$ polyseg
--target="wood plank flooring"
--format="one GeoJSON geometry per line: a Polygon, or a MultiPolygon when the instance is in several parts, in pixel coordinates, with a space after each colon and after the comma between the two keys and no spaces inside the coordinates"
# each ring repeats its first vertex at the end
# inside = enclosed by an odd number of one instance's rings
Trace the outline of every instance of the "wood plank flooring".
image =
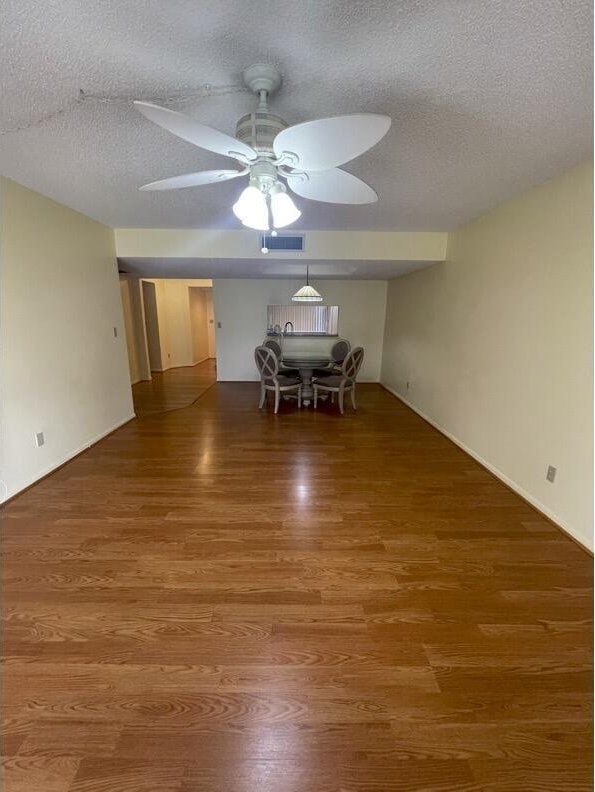
{"type": "Polygon", "coordinates": [[[133,398],[136,416],[140,417],[188,406],[201,396],[216,380],[216,362],[213,357],[193,366],[175,368],[162,372],[152,372],[152,380],[137,382],[133,387],[133,398]]]}
{"type": "Polygon", "coordinates": [[[134,420],[10,503],[4,511],[4,640],[3,715],[5,792],[325,792],[458,791],[555,792],[591,790],[592,562],[589,555],[445,438],[377,385],[359,387],[359,410],[340,416],[329,403],[316,412],[283,402],[279,415],[257,410],[257,384],[218,383],[190,407],[134,420]]]}

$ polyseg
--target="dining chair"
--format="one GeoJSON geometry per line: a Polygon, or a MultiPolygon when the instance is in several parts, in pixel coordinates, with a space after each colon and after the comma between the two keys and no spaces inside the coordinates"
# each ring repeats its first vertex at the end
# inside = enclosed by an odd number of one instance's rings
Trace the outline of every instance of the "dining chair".
{"type": "Polygon", "coordinates": [[[332,375],[341,373],[341,368],[344,361],[351,348],[350,342],[345,339],[340,339],[332,345],[330,356],[330,364],[327,368],[315,369],[313,373],[313,377],[318,378],[326,378],[332,375]]]}
{"type": "Polygon", "coordinates": [[[261,381],[261,388],[259,410],[264,406],[267,391],[273,391],[275,394],[275,407],[274,409],[275,415],[278,411],[281,394],[297,391],[298,408],[301,408],[302,385],[299,378],[286,376],[286,375],[279,373],[279,364],[278,359],[274,352],[269,348],[263,345],[255,348],[255,357],[256,365],[260,375],[261,381]]]}
{"type": "Polygon", "coordinates": [[[281,363],[282,355],[282,348],[280,343],[273,339],[267,339],[263,345],[273,351],[279,362],[279,372],[285,376],[298,377],[299,373],[297,369],[288,368],[281,363]]]}
{"type": "Polygon", "coordinates": [[[364,355],[364,351],[362,347],[356,347],[348,353],[342,365],[341,374],[332,374],[321,380],[317,380],[313,382],[314,398],[314,408],[317,409],[318,391],[326,392],[331,394],[338,393],[338,398],[340,413],[344,414],[344,395],[346,391],[350,391],[353,410],[357,410],[355,396],[356,379],[362,363],[364,355]]]}
{"type": "Polygon", "coordinates": [[[282,349],[280,343],[273,339],[267,339],[262,345],[272,350],[275,354],[278,359],[280,359],[282,354],[282,349]]]}

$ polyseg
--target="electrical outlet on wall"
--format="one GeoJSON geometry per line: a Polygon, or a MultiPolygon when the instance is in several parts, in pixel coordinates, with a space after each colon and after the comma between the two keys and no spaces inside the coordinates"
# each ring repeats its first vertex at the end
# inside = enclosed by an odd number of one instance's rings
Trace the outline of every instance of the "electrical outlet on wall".
{"type": "Polygon", "coordinates": [[[554,483],[556,476],[557,470],[554,466],[550,465],[549,465],[547,469],[546,478],[547,482],[554,483]]]}
{"type": "Polygon", "coordinates": [[[408,391],[410,387],[410,383],[408,380],[406,383],[406,390],[408,391]]]}
{"type": "Polygon", "coordinates": [[[113,332],[114,338],[117,338],[118,336],[118,332],[117,327],[113,327],[113,332]]]}
{"type": "Polygon", "coordinates": [[[44,445],[45,441],[43,432],[39,432],[35,434],[35,442],[37,447],[40,447],[44,445]]]}

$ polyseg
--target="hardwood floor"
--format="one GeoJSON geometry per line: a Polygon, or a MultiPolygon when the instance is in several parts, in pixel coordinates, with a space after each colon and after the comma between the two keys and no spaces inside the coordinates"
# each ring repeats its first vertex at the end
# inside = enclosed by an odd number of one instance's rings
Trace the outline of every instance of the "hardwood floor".
{"type": "Polygon", "coordinates": [[[284,402],[278,415],[257,411],[258,385],[229,383],[212,386],[193,406],[133,421],[7,505],[4,517],[4,767],[6,792],[387,792],[392,790],[546,792],[591,790],[592,562],[589,555],[445,438],[377,385],[359,387],[357,414],[325,403],[316,413],[284,402]]]}
{"type": "Polygon", "coordinates": [[[132,388],[135,411],[138,417],[188,406],[201,396],[216,380],[216,363],[214,358],[210,358],[193,366],[170,369],[164,372],[152,372],[152,380],[137,382],[132,388]]]}

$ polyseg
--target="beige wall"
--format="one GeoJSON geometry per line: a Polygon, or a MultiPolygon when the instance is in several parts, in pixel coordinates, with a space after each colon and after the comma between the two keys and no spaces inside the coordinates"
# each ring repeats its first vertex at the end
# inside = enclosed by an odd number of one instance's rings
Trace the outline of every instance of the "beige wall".
{"type": "Polygon", "coordinates": [[[213,289],[209,287],[206,292],[207,323],[208,323],[207,329],[208,335],[208,357],[213,359],[216,355],[215,330],[214,301],[213,298],[213,289]]]}
{"type": "MultiPolygon", "coordinates": [[[[143,281],[154,285],[155,290],[160,347],[160,363],[154,370],[166,370],[173,367],[191,366],[196,363],[190,302],[190,287],[208,290],[212,283],[211,279],[142,279],[136,288],[140,289],[143,281]]],[[[142,347],[141,359],[147,356],[147,342],[146,333],[143,328],[137,331],[135,339],[142,347]]],[[[124,312],[128,310],[124,298],[124,312]]],[[[209,356],[207,350],[201,360],[209,356]]],[[[129,356],[135,354],[130,351],[130,341],[129,340],[129,356]]],[[[143,323],[147,313],[143,312],[143,323]]]]}
{"type": "MultiPolygon", "coordinates": [[[[247,279],[222,279],[214,281],[214,302],[215,306],[218,379],[222,381],[253,381],[258,379],[254,361],[254,349],[266,336],[267,304],[291,304],[291,297],[304,282],[295,280],[247,279]]],[[[339,334],[350,341],[353,346],[360,345],[365,348],[365,357],[360,376],[361,381],[379,381],[387,285],[387,281],[360,281],[322,280],[312,282],[323,296],[325,304],[339,306],[339,334]]]]}
{"type": "Polygon", "coordinates": [[[122,310],[112,230],[64,206],[6,179],[2,179],[1,248],[2,269],[1,322],[2,338],[1,491],[2,498],[15,494],[133,416],[122,310]],[[38,449],[35,444],[35,433],[45,432],[45,444],[38,449]]]}
{"type": "MultiPolygon", "coordinates": [[[[302,253],[283,253],[284,260],[361,260],[412,261],[422,262],[443,260],[446,252],[447,236],[445,232],[339,231],[313,231],[307,231],[307,246],[302,253]]],[[[171,258],[256,259],[262,262],[259,235],[250,230],[176,229],[133,228],[115,230],[117,255],[122,258],[171,258]]]]}
{"type": "Polygon", "coordinates": [[[157,292],[157,288],[156,284],[142,280],[141,285],[143,304],[143,315],[145,323],[145,335],[150,372],[163,370],[163,366],[161,346],[161,332],[158,308],[157,292]]]}
{"type": "Polygon", "coordinates": [[[130,380],[132,384],[142,380],[147,380],[151,378],[147,347],[147,340],[145,336],[144,314],[143,303],[140,285],[140,281],[137,279],[120,276],[120,285],[129,364],[130,380]]]}
{"type": "Polygon", "coordinates": [[[209,340],[208,325],[207,302],[207,290],[195,287],[188,288],[189,295],[190,317],[191,331],[193,350],[193,361],[195,364],[203,361],[209,357],[209,340]]]}
{"type": "Polygon", "coordinates": [[[162,347],[163,368],[190,366],[194,363],[190,316],[188,287],[184,281],[170,280],[156,280],[162,347]]]}
{"type": "Polygon", "coordinates": [[[593,396],[592,303],[593,267],[592,230],[593,206],[592,163],[587,163],[506,203],[450,235],[446,261],[389,283],[382,371],[382,381],[585,544],[592,547],[593,467],[593,396]],[[549,463],[558,469],[554,485],[544,479],[549,463]]]}

